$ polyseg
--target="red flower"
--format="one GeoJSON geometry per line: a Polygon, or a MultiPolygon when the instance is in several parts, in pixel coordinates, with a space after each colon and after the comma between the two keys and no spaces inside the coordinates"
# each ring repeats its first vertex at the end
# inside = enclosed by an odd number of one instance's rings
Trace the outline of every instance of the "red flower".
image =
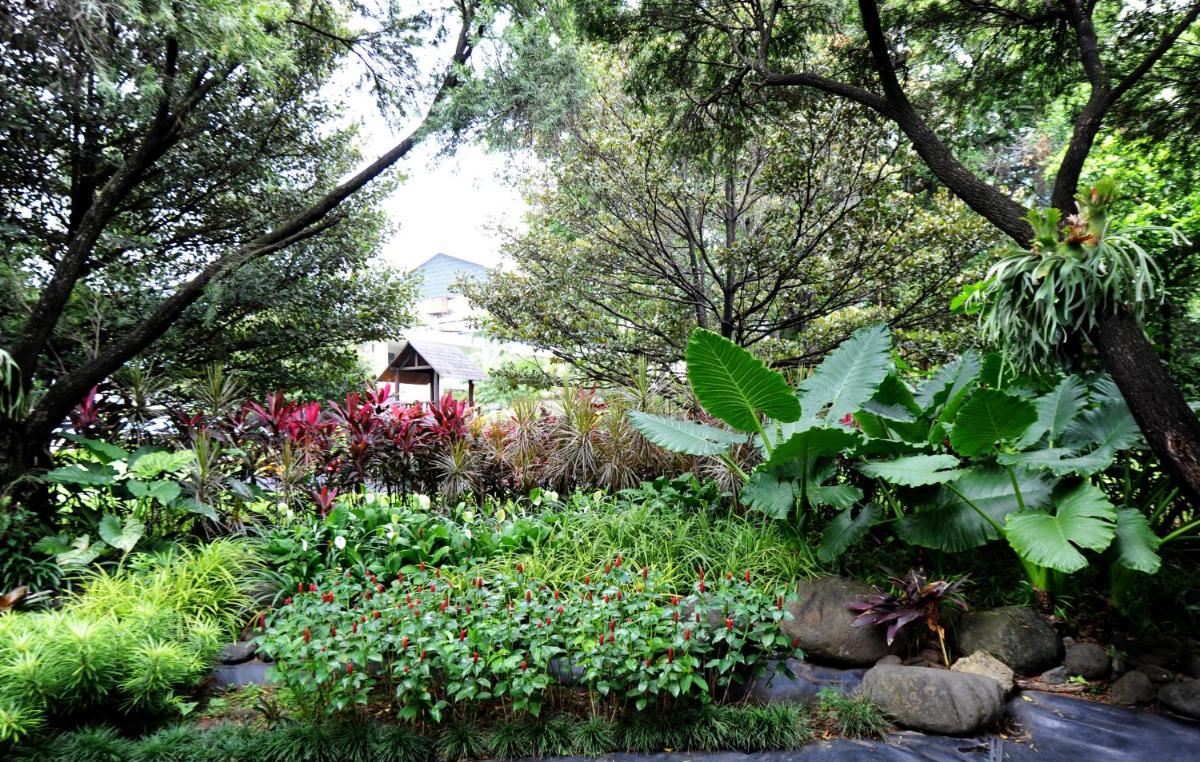
{"type": "Polygon", "coordinates": [[[699,582],[699,592],[704,593],[705,591],[705,584],[702,578],[699,582]]]}
{"type": "Polygon", "coordinates": [[[349,662],[347,662],[346,667],[347,674],[349,675],[353,674],[353,664],[349,662]]]}
{"type": "Polygon", "coordinates": [[[406,650],[409,643],[409,636],[403,636],[402,639],[402,645],[401,643],[402,650],[406,650]]]}
{"type": "Polygon", "coordinates": [[[292,602],[292,598],[289,596],[284,599],[284,605],[290,605],[292,602]]]}
{"type": "Polygon", "coordinates": [[[462,629],[460,635],[460,641],[465,641],[465,640],[467,636],[467,629],[462,629]]]}
{"type": "Polygon", "coordinates": [[[605,570],[605,574],[607,575],[611,573],[612,567],[611,563],[606,563],[605,570]]]}
{"type": "Polygon", "coordinates": [[[564,612],[564,607],[562,606],[558,606],[556,610],[558,614],[562,615],[564,612]]]}
{"type": "Polygon", "coordinates": [[[744,581],[747,583],[751,582],[750,581],[750,573],[747,569],[744,573],[744,581]]]}
{"type": "Polygon", "coordinates": [[[648,567],[643,567],[642,570],[642,576],[644,580],[647,579],[648,575],[648,567]]]}
{"type": "Polygon", "coordinates": [[[673,661],[673,648],[669,648],[668,651],[668,663],[672,663],[673,661]]]}
{"type": "Polygon", "coordinates": [[[623,594],[621,590],[618,590],[616,594],[617,598],[618,601],[622,600],[622,596],[623,594]]]}
{"type": "Polygon", "coordinates": [[[424,572],[426,568],[426,563],[423,561],[421,561],[419,567],[421,572],[424,572]]]}
{"type": "Polygon", "coordinates": [[[679,621],[680,616],[678,611],[674,611],[676,612],[673,612],[673,621],[676,623],[680,622],[679,621]]]}
{"type": "Polygon", "coordinates": [[[352,633],[356,633],[357,632],[357,628],[358,622],[356,621],[352,623],[352,633]]]}
{"type": "Polygon", "coordinates": [[[310,630],[306,627],[304,630],[304,641],[306,644],[310,642],[310,630]]]}
{"type": "Polygon", "coordinates": [[[528,669],[527,661],[523,659],[521,663],[521,668],[523,671],[528,669]]]}
{"type": "Polygon", "coordinates": [[[298,593],[303,593],[304,591],[304,586],[303,582],[298,582],[297,585],[297,589],[298,593]]]}
{"type": "Polygon", "coordinates": [[[615,630],[615,621],[610,620],[609,625],[609,630],[612,634],[615,630]]]}
{"type": "Polygon", "coordinates": [[[622,555],[618,554],[615,560],[615,567],[618,568],[621,566],[623,560],[622,555]]]}
{"type": "Polygon", "coordinates": [[[732,618],[725,618],[725,623],[727,631],[733,630],[734,624],[732,618]]]}
{"type": "Polygon", "coordinates": [[[259,624],[259,629],[265,629],[265,613],[260,613],[259,624]]]}
{"type": "Polygon", "coordinates": [[[781,594],[777,596],[777,608],[781,610],[783,609],[784,600],[784,596],[781,594]]]}
{"type": "Polygon", "coordinates": [[[420,661],[424,661],[426,654],[426,650],[422,649],[419,654],[419,659],[420,661]]]}
{"type": "Polygon", "coordinates": [[[383,593],[385,588],[382,584],[378,584],[377,586],[377,590],[379,593],[383,593]]]}
{"type": "Polygon", "coordinates": [[[530,603],[532,599],[532,595],[531,591],[527,590],[526,593],[526,601],[530,603]]]}
{"type": "Polygon", "coordinates": [[[380,618],[380,611],[376,610],[373,613],[373,618],[377,620],[380,618]]]}
{"type": "Polygon", "coordinates": [[[685,628],[683,633],[683,637],[684,641],[690,641],[691,635],[691,630],[685,628]]]}
{"type": "Polygon", "coordinates": [[[314,583],[310,583],[309,586],[309,592],[315,592],[317,591],[317,587],[314,583]]]}
{"type": "Polygon", "coordinates": [[[336,636],[336,628],[333,624],[330,627],[330,636],[332,637],[336,636]]]}
{"type": "Polygon", "coordinates": [[[517,570],[519,574],[523,574],[524,572],[524,567],[523,563],[518,563],[517,566],[517,570]]]}
{"type": "Polygon", "coordinates": [[[479,659],[479,655],[477,650],[476,649],[473,653],[473,663],[477,663],[479,659]]]}
{"type": "Polygon", "coordinates": [[[560,591],[556,589],[555,589],[553,593],[553,596],[554,600],[559,600],[560,595],[560,591]]]}

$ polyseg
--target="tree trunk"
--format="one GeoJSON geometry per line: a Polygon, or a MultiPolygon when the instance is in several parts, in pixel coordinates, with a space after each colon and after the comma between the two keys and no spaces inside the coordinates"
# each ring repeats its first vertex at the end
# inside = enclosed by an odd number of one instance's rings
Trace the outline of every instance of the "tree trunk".
{"type": "Polygon", "coordinates": [[[1194,504],[1200,503],[1200,423],[1135,319],[1124,309],[1102,317],[1091,335],[1105,367],[1114,379],[1149,445],[1158,456],[1162,465],[1174,478],[1184,495],[1194,504]]]}

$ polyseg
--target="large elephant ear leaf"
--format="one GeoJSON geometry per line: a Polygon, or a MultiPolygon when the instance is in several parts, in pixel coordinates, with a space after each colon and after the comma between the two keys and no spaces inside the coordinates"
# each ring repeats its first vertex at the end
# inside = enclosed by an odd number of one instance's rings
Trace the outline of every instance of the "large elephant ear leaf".
{"type": "Polygon", "coordinates": [[[1102,453],[1111,457],[1121,450],[1129,449],[1141,441],[1141,432],[1127,405],[1121,397],[1105,399],[1100,405],[1079,415],[1067,427],[1063,437],[1063,444],[1074,449],[1090,449],[1094,453],[1102,453]]]}
{"type": "Polygon", "coordinates": [[[781,478],[769,469],[759,468],[749,478],[739,494],[742,503],[775,519],[786,519],[796,501],[796,495],[799,485],[792,479],[781,478]]]}
{"type": "Polygon", "coordinates": [[[127,516],[123,525],[119,518],[108,513],[101,520],[98,528],[101,539],[109,545],[120,550],[125,553],[130,553],[145,533],[145,526],[133,516],[127,516]]]}
{"type": "Polygon", "coordinates": [[[777,445],[767,463],[770,468],[791,461],[798,461],[805,466],[815,457],[836,455],[860,443],[861,437],[858,432],[845,428],[833,426],[817,426],[793,432],[787,439],[777,445]]]}
{"type": "MultiPolygon", "coordinates": [[[[1001,537],[992,522],[1003,524],[1005,517],[1020,508],[1009,471],[995,466],[978,466],[966,470],[954,481],[941,487],[934,502],[906,515],[901,519],[899,529],[901,536],[911,544],[951,552],[960,552],[974,548],[1001,537]]],[[[1018,468],[1013,470],[1026,508],[1038,508],[1049,505],[1055,481],[1047,475],[1018,468]]]]}
{"type": "Polygon", "coordinates": [[[691,335],[686,350],[688,378],[700,402],[706,411],[739,431],[753,432],[758,430],[760,414],[782,422],[797,421],[800,416],[800,405],[784,377],[766,366],[743,348],[715,333],[697,328],[691,335]]]}
{"type": "Polygon", "coordinates": [[[932,412],[934,408],[960,399],[976,381],[981,371],[982,361],[977,353],[968,351],[952,362],[942,366],[926,381],[919,386],[914,398],[923,411],[932,412]]]}
{"type": "Polygon", "coordinates": [[[723,454],[729,450],[731,446],[745,442],[747,437],[743,434],[690,421],[668,418],[638,411],[629,411],[628,417],[633,427],[652,443],[670,451],[697,456],[711,456],[723,454]]]}
{"type": "Polygon", "coordinates": [[[962,455],[975,456],[987,454],[997,449],[1003,443],[1019,438],[1037,419],[1037,413],[1033,403],[1005,392],[988,388],[982,388],[975,391],[957,412],[950,435],[951,446],[962,455]]]}
{"type": "Polygon", "coordinates": [[[959,462],[953,455],[939,454],[937,455],[916,455],[898,458],[890,461],[880,461],[864,463],[858,467],[862,474],[894,484],[905,486],[922,486],[950,482],[963,475],[964,471],[957,469],[959,462]]]}
{"type": "Polygon", "coordinates": [[[1051,447],[1060,440],[1069,425],[1086,405],[1087,389],[1083,382],[1076,376],[1069,376],[1064,379],[1050,392],[1040,397],[1034,402],[1038,417],[1034,425],[1030,427],[1022,437],[1020,446],[1029,446],[1034,444],[1044,436],[1048,437],[1051,447]]]}
{"type": "Polygon", "coordinates": [[[821,561],[830,562],[834,560],[865,535],[879,518],[880,511],[876,503],[872,502],[865,506],[854,516],[853,508],[847,508],[835,516],[825,528],[818,550],[818,557],[821,561]]]}
{"type": "Polygon", "coordinates": [[[1155,574],[1161,566],[1161,557],[1156,552],[1162,541],[1153,531],[1146,516],[1140,510],[1124,507],[1117,510],[1117,515],[1114,546],[1117,557],[1117,562],[1120,566],[1149,574],[1155,574]]]}
{"type": "Polygon", "coordinates": [[[1110,545],[1115,535],[1117,511],[1101,491],[1093,485],[1085,482],[1058,501],[1053,514],[1037,510],[1028,510],[1008,516],[1004,529],[1009,543],[1024,560],[1033,564],[1066,573],[1076,572],[1089,564],[1080,549],[1102,551],[1110,545]]]}
{"type": "Polygon", "coordinates": [[[800,385],[800,401],[806,418],[814,418],[827,407],[826,421],[839,421],[846,415],[857,411],[873,396],[891,370],[891,341],[888,326],[882,324],[860,329],[825,358],[812,374],[800,385]]]}

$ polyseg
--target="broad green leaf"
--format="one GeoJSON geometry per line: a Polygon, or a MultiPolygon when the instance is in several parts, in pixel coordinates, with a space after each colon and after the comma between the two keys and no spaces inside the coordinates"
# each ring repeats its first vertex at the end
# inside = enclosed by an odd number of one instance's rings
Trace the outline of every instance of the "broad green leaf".
{"type": "Polygon", "coordinates": [[[219,516],[213,506],[198,501],[193,498],[185,498],[179,501],[178,505],[189,512],[201,515],[215,522],[219,520],[219,516]]]}
{"type": "Polygon", "coordinates": [[[115,483],[116,473],[109,465],[89,464],[73,464],[51,470],[45,475],[46,479],[52,482],[62,484],[72,484],[84,486],[111,486],[115,483]]]}
{"type": "MultiPolygon", "coordinates": [[[[1005,517],[1019,508],[1012,482],[1007,469],[991,466],[979,466],[966,470],[958,479],[941,487],[933,504],[922,507],[902,518],[899,532],[908,543],[951,552],[959,552],[980,546],[1000,537],[993,524],[980,515],[981,511],[998,523],[1003,524],[1005,517]]],[[[1027,508],[1038,508],[1049,504],[1056,481],[1047,475],[1015,469],[1021,495],[1027,508]]]]}
{"type": "MultiPolygon", "coordinates": [[[[915,395],[916,402],[924,412],[932,413],[936,407],[959,401],[975,382],[980,372],[982,364],[979,355],[969,350],[954,361],[939,368],[930,379],[920,385],[915,395]]],[[[949,417],[953,417],[952,410],[949,417]]]]}
{"type": "Polygon", "coordinates": [[[1048,436],[1051,446],[1061,438],[1067,427],[1086,404],[1087,388],[1077,376],[1072,375],[1065,378],[1050,392],[1038,398],[1035,402],[1037,421],[1027,431],[1021,441],[1021,446],[1031,446],[1044,436],[1048,436]]]}
{"type": "Polygon", "coordinates": [[[846,415],[857,411],[873,396],[891,370],[891,341],[888,326],[882,324],[860,329],[825,358],[812,374],[800,386],[800,401],[805,417],[814,418],[827,407],[826,421],[831,423],[839,421],[846,415]]]}
{"type": "Polygon", "coordinates": [[[1037,469],[1045,469],[1058,476],[1063,476],[1073,473],[1084,475],[1090,475],[1105,469],[1113,462],[1114,454],[1100,451],[1079,456],[1072,450],[1065,448],[1050,448],[1046,449],[1016,453],[999,453],[996,460],[1003,465],[1017,465],[1037,469]]]}
{"type": "Polygon", "coordinates": [[[804,491],[802,496],[808,505],[829,506],[839,509],[849,508],[859,503],[864,495],[859,487],[846,483],[824,484],[837,474],[837,461],[829,461],[817,470],[810,463],[804,483],[804,491]]]}
{"type": "Polygon", "coordinates": [[[81,445],[91,453],[99,458],[101,462],[106,464],[116,460],[125,460],[129,458],[129,453],[120,447],[104,441],[88,438],[71,433],[62,433],[63,438],[81,445]]]}
{"type": "Polygon", "coordinates": [[[1036,409],[1032,403],[1002,391],[986,388],[982,388],[975,391],[957,412],[950,435],[951,445],[962,455],[971,456],[987,454],[997,449],[1005,442],[1020,437],[1037,419],[1036,409]]]}
{"type": "Polygon", "coordinates": [[[1156,552],[1162,541],[1153,531],[1146,516],[1139,510],[1127,507],[1117,509],[1117,514],[1114,547],[1117,555],[1117,562],[1120,566],[1149,574],[1155,574],[1161,566],[1161,557],[1156,552]]]}
{"type": "Polygon", "coordinates": [[[906,384],[893,373],[889,373],[885,378],[873,396],[862,406],[863,410],[891,421],[908,423],[915,421],[921,410],[915,400],[913,393],[906,384]]]}
{"type": "Polygon", "coordinates": [[[920,486],[943,483],[952,481],[963,475],[964,471],[958,469],[959,459],[951,455],[941,454],[939,455],[914,455],[890,461],[880,461],[861,464],[858,468],[865,475],[894,484],[909,486],[920,486]]]}
{"type": "Polygon", "coordinates": [[[1007,516],[1005,527],[1006,537],[1016,552],[1029,563],[1067,573],[1075,572],[1087,566],[1087,560],[1078,549],[1102,551],[1112,542],[1115,532],[1116,510],[1101,491],[1093,485],[1086,483],[1076,488],[1056,503],[1054,514],[1038,510],[1029,510],[1007,516]]]}
{"type": "Polygon", "coordinates": [[[761,467],[752,473],[740,493],[741,502],[775,519],[786,519],[796,501],[798,486],[792,479],[781,479],[769,470],[761,467]]]}
{"type": "Polygon", "coordinates": [[[878,519],[880,512],[878,506],[873,502],[863,507],[855,517],[852,508],[847,508],[832,519],[825,529],[818,551],[818,558],[825,562],[831,562],[864,536],[878,519]]]}
{"type": "Polygon", "coordinates": [[[775,466],[794,460],[806,465],[811,459],[822,456],[835,455],[858,444],[862,437],[856,432],[842,427],[818,426],[791,433],[788,439],[776,446],[770,458],[767,462],[767,466],[775,466]]]}
{"type": "Polygon", "coordinates": [[[85,534],[78,537],[72,542],[72,550],[58,554],[55,562],[64,567],[75,566],[84,566],[91,563],[99,556],[101,549],[92,545],[90,541],[90,536],[85,534]]]}
{"type": "Polygon", "coordinates": [[[769,368],[743,348],[713,332],[698,328],[692,332],[686,349],[687,375],[699,401],[707,412],[740,431],[753,432],[759,429],[759,413],[780,421],[796,421],[800,416],[800,406],[783,376],[769,368]]]}
{"type": "Polygon", "coordinates": [[[189,449],[175,452],[155,451],[147,452],[131,462],[128,469],[132,475],[144,480],[154,479],[164,473],[176,473],[187,467],[195,458],[195,453],[189,449]]]}
{"type": "Polygon", "coordinates": [[[167,479],[161,479],[150,482],[145,482],[134,479],[129,479],[124,483],[131,494],[138,498],[147,497],[155,500],[165,507],[180,496],[182,490],[177,482],[167,479]]]}
{"type": "Polygon", "coordinates": [[[126,553],[130,553],[145,533],[145,526],[133,516],[127,517],[123,525],[119,518],[111,514],[107,514],[101,518],[98,529],[101,539],[108,544],[126,553]]]}
{"type": "Polygon", "coordinates": [[[1090,449],[1097,454],[1101,452],[1112,455],[1137,445],[1141,440],[1141,431],[1123,399],[1107,399],[1097,407],[1084,412],[1075,418],[1067,428],[1063,436],[1063,445],[1079,450],[1090,449]]]}
{"type": "Polygon", "coordinates": [[[628,416],[631,424],[649,441],[670,451],[698,456],[713,456],[728,452],[731,446],[746,441],[746,435],[690,421],[668,418],[638,411],[629,411],[628,416]]]}

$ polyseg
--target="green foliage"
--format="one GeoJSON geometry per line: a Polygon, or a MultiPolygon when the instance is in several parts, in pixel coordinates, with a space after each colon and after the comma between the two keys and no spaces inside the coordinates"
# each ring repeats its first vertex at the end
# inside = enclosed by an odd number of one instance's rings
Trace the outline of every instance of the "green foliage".
{"type": "MultiPolygon", "coordinates": [[[[538,716],[557,685],[556,673],[569,670],[594,701],[641,709],[706,702],[766,669],[768,659],[790,655],[795,649],[778,625],[790,616],[784,591],[765,591],[752,583],[749,571],[722,576],[699,569],[690,596],[670,595],[653,570],[633,568],[618,554],[593,578],[551,587],[528,575],[521,564],[514,575],[461,577],[441,567],[426,566],[388,581],[348,573],[321,575],[289,597],[283,607],[267,616],[259,647],[272,657],[272,676],[299,698],[308,717],[345,715],[374,701],[388,702],[402,720],[465,718],[478,702],[497,701],[507,710],[538,716]]],[[[443,755],[450,759],[481,754],[466,730],[451,724],[442,734],[443,755]]],[[[509,726],[507,736],[493,736],[491,751],[504,756],[535,745],[531,737],[509,726]]]]}
{"type": "Polygon", "coordinates": [[[686,353],[688,377],[695,394],[708,413],[743,432],[752,432],[761,430],[760,416],[766,416],[782,422],[796,421],[800,415],[800,406],[782,375],[769,369],[748,352],[727,339],[709,331],[698,329],[690,337],[686,353]]]}
{"type": "Polygon", "coordinates": [[[818,716],[840,736],[850,738],[880,738],[891,729],[891,723],[885,712],[860,692],[846,694],[835,688],[823,688],[818,695],[818,716]]]}
{"type": "Polygon", "coordinates": [[[1120,308],[1130,309],[1139,321],[1145,320],[1147,307],[1162,300],[1161,271],[1155,261],[1134,238],[1157,234],[1170,235],[1174,244],[1187,244],[1187,239],[1173,229],[1147,226],[1113,231],[1108,214],[1116,195],[1116,182],[1105,178],[1077,197],[1080,213],[1063,224],[1058,209],[1029,212],[1027,219],[1035,233],[1031,249],[1008,253],[990,268],[984,280],[959,302],[967,312],[978,312],[983,339],[1003,346],[1019,367],[1030,372],[1044,370],[1060,353],[1063,343],[1094,328],[1104,311],[1120,308]]]}

